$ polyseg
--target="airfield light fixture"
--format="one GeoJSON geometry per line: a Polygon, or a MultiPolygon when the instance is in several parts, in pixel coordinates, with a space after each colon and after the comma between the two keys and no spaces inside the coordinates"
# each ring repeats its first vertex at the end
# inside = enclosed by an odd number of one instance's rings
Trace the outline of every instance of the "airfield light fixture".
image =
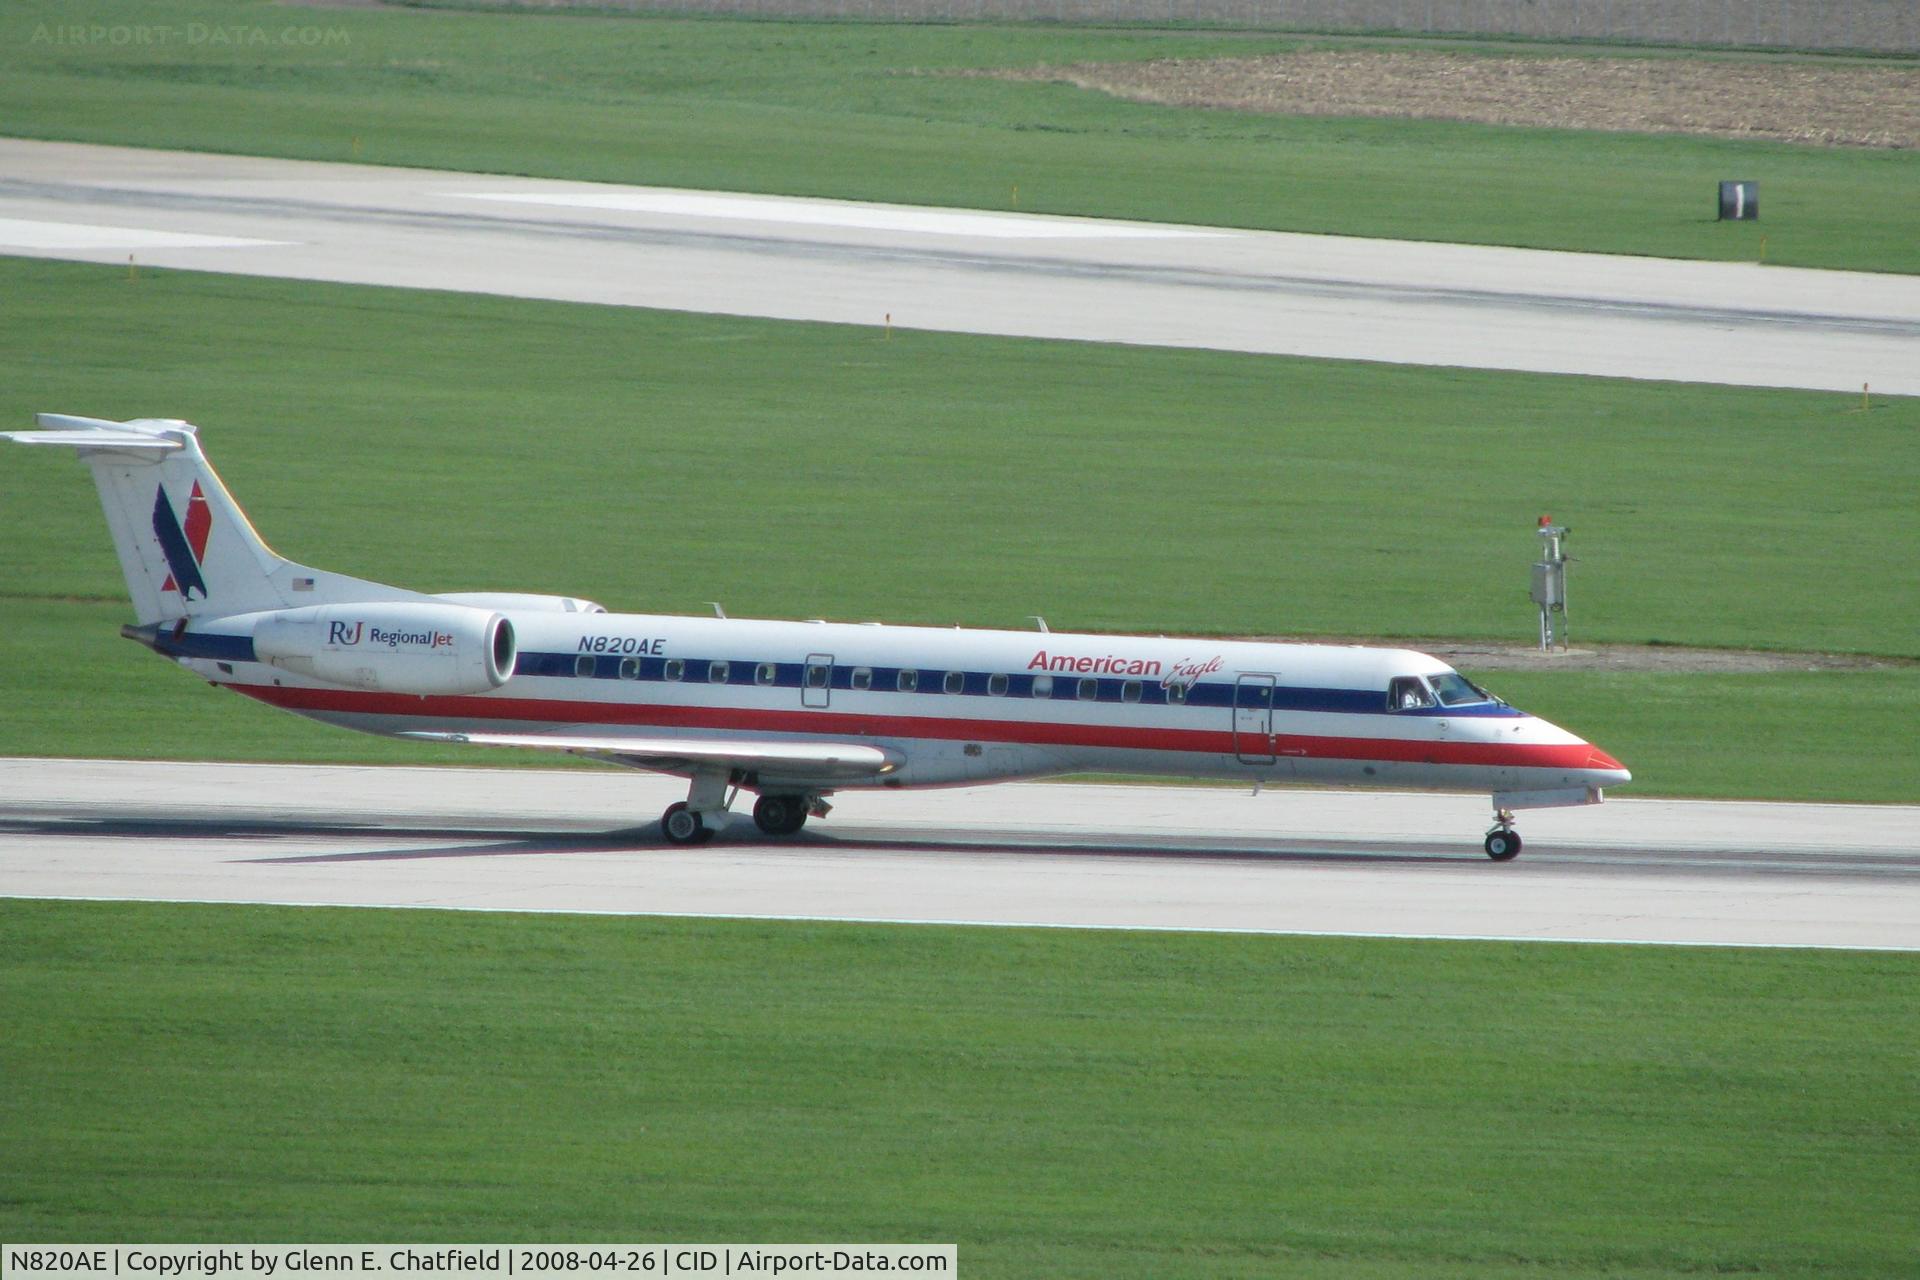
{"type": "Polygon", "coordinates": [[[1547,653],[1557,647],[1564,651],[1568,644],[1566,567],[1570,559],[1565,553],[1565,540],[1571,527],[1553,523],[1551,515],[1541,515],[1536,532],[1542,540],[1541,559],[1531,566],[1530,599],[1538,606],[1540,649],[1547,653]]]}

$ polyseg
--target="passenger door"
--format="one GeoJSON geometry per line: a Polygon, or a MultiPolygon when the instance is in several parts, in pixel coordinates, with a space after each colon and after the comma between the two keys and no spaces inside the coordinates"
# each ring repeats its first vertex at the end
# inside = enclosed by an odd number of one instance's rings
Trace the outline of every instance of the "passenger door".
{"type": "Polygon", "coordinates": [[[1274,764],[1276,759],[1273,734],[1273,714],[1277,677],[1272,674],[1243,674],[1237,677],[1234,696],[1233,717],[1235,755],[1243,763],[1258,765],[1274,764]]]}
{"type": "Polygon", "coordinates": [[[825,709],[829,706],[833,679],[833,655],[816,653],[808,655],[803,671],[801,686],[802,703],[804,707],[825,709]]]}

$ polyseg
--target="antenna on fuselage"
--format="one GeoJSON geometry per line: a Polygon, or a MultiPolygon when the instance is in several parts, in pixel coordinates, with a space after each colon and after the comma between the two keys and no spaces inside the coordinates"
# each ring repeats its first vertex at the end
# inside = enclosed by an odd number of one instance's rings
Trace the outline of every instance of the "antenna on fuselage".
{"type": "Polygon", "coordinates": [[[726,619],[727,616],[721,604],[716,601],[707,602],[714,611],[714,616],[719,619],[726,619]]]}
{"type": "Polygon", "coordinates": [[[1043,616],[1036,615],[1029,615],[1030,620],[1035,622],[1039,631],[1043,633],[1050,633],[1050,628],[1043,616]]]}

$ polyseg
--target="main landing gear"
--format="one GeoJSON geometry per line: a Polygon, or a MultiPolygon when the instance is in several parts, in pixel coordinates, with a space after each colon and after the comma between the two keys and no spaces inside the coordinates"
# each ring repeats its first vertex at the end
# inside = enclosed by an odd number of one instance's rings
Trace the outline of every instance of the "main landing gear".
{"type": "Polygon", "coordinates": [[[1495,811],[1495,825],[1486,835],[1484,846],[1487,855],[1496,862],[1505,862],[1517,857],[1523,846],[1522,839],[1513,826],[1514,818],[1511,810],[1499,809],[1495,811]]]}
{"type": "Polygon", "coordinates": [[[717,832],[707,824],[701,813],[690,808],[687,802],[676,802],[666,809],[661,820],[664,835],[670,843],[680,845],[704,844],[712,840],[717,832]]]}
{"type": "Polygon", "coordinates": [[[810,812],[806,798],[792,795],[763,795],[755,803],[752,812],[753,819],[757,827],[766,834],[781,836],[797,833],[805,823],[810,812]]]}
{"type": "MultiPolygon", "coordinates": [[[[661,819],[662,832],[670,844],[685,846],[704,844],[712,840],[724,824],[739,790],[728,773],[706,772],[693,775],[687,800],[668,806],[661,819]]],[[[752,808],[754,824],[767,835],[786,836],[799,832],[809,816],[824,817],[831,808],[820,794],[762,794],[752,808]]]]}

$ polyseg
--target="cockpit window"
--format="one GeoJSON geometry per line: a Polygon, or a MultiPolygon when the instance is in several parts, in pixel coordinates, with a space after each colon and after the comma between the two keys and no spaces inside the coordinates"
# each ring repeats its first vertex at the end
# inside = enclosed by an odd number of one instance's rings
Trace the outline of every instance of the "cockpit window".
{"type": "Polygon", "coordinates": [[[1449,707],[1492,701],[1491,695],[1455,672],[1444,672],[1427,678],[1441,705],[1449,707]]]}
{"type": "Polygon", "coordinates": [[[1436,704],[1434,694],[1419,676],[1396,677],[1390,681],[1387,696],[1387,706],[1389,711],[1400,711],[1431,708],[1436,704]]]}

